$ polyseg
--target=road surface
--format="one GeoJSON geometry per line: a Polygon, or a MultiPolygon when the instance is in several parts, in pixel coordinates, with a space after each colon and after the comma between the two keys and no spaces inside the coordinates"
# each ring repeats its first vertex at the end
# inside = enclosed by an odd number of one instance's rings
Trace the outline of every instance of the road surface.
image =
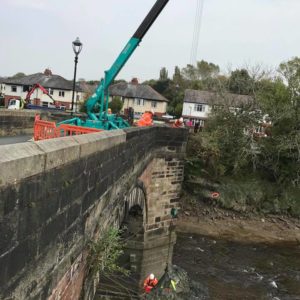
{"type": "Polygon", "coordinates": [[[31,139],[32,137],[32,135],[19,135],[21,136],[4,137],[0,137],[0,145],[14,144],[19,143],[25,142],[31,139]]]}

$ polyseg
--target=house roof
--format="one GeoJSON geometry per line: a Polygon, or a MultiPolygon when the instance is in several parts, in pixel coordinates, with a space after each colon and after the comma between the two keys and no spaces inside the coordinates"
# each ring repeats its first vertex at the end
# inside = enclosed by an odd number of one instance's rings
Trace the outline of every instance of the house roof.
{"type": "MultiPolygon", "coordinates": [[[[34,74],[25,76],[17,78],[8,78],[3,81],[3,82],[7,84],[24,85],[33,85],[38,83],[44,87],[47,88],[59,89],[68,90],[72,90],[73,88],[73,82],[66,79],[61,76],[52,74],[51,75],[47,75],[43,73],[36,73],[34,74]]],[[[79,91],[82,90],[76,84],[76,90],[79,91]]]]}
{"type": "Polygon", "coordinates": [[[184,102],[185,102],[214,105],[213,104],[223,105],[225,103],[231,106],[239,106],[249,104],[253,102],[253,98],[250,96],[246,95],[242,95],[230,93],[220,93],[208,91],[194,90],[188,89],[185,91],[184,102]]]}
{"type": "Polygon", "coordinates": [[[137,84],[128,83],[124,82],[121,82],[110,86],[109,91],[110,95],[115,96],[119,96],[129,98],[138,98],[148,100],[152,100],[166,102],[170,101],[156,91],[151,87],[149,85],[137,84]]]}

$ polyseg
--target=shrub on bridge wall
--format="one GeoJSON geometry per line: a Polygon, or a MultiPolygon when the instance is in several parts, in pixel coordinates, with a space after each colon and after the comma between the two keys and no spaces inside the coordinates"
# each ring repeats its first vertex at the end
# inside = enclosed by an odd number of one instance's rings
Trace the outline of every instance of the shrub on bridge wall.
{"type": "Polygon", "coordinates": [[[124,243],[121,238],[121,230],[111,227],[103,233],[100,238],[95,241],[90,241],[88,245],[88,251],[89,253],[87,261],[88,261],[88,266],[90,273],[94,276],[101,275],[109,277],[112,274],[117,272],[126,275],[130,272],[118,265],[118,260],[123,253],[124,243]]]}

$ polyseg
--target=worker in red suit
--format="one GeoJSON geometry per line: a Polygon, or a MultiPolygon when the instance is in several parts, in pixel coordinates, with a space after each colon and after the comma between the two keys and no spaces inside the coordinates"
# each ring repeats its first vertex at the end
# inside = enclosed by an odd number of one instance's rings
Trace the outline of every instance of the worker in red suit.
{"type": "Polygon", "coordinates": [[[177,118],[173,125],[173,127],[177,128],[184,127],[184,122],[182,117],[178,119],[177,118]]]}
{"type": "Polygon", "coordinates": [[[149,126],[153,125],[153,113],[150,111],[146,111],[141,117],[138,121],[136,125],[140,127],[149,126]]]}
{"type": "Polygon", "coordinates": [[[150,293],[151,290],[157,285],[158,281],[155,277],[154,274],[150,274],[144,281],[144,289],[145,293],[150,293]]]}

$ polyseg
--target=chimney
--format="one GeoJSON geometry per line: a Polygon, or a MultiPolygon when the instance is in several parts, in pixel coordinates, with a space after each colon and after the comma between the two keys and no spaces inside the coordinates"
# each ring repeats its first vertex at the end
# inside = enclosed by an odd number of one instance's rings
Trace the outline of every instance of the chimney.
{"type": "Polygon", "coordinates": [[[131,83],[132,84],[136,85],[139,84],[138,79],[139,78],[134,77],[136,78],[132,78],[131,83]]]}
{"type": "Polygon", "coordinates": [[[44,72],[44,75],[49,76],[53,75],[52,74],[52,71],[48,68],[46,68],[44,72]]]}

